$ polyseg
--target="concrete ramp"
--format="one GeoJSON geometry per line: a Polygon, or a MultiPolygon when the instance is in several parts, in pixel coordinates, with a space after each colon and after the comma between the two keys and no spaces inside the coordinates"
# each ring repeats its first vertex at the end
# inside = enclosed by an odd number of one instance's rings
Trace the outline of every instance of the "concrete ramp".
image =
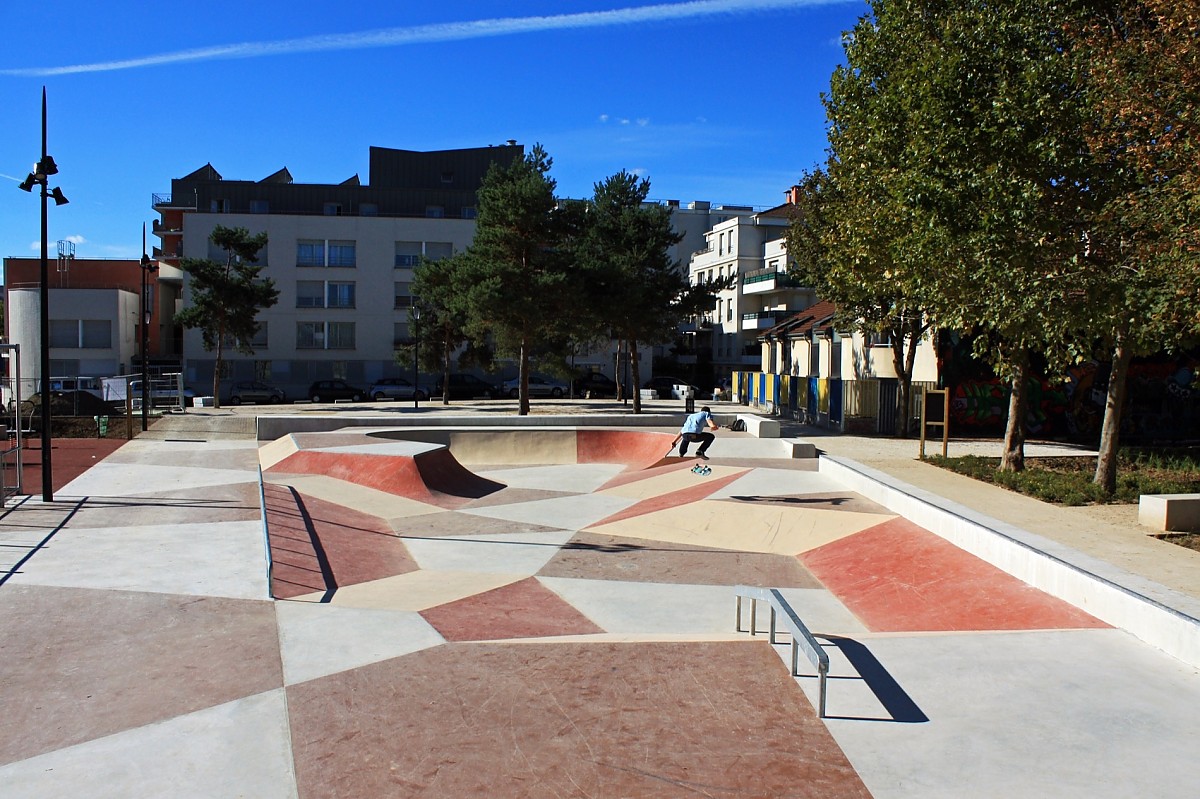
{"type": "Polygon", "coordinates": [[[447,449],[439,448],[411,455],[372,454],[367,452],[300,450],[277,462],[266,471],[276,473],[324,475],[396,495],[451,509],[502,489],[504,485],[476,475],[461,465],[447,449]]]}

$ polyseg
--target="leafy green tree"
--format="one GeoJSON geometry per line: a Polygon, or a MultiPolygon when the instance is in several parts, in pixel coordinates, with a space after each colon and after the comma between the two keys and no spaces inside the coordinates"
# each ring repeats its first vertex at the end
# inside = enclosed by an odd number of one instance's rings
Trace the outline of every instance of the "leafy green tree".
{"type": "MultiPolygon", "coordinates": [[[[646,202],[651,184],[623,170],[595,185],[584,228],[576,250],[577,259],[586,276],[594,307],[604,308],[605,319],[600,320],[627,349],[630,359],[634,387],[641,385],[639,343],[657,343],[671,339],[685,318],[694,312],[698,287],[691,286],[677,263],[670,258],[669,248],[682,239],[672,228],[669,208],[646,202]]],[[[633,389],[634,413],[641,413],[641,393],[633,389]]],[[[708,290],[705,304],[711,304],[714,293],[708,290]]]]}
{"type": "MultiPolygon", "coordinates": [[[[818,296],[836,304],[839,322],[866,335],[879,334],[890,342],[893,369],[898,381],[897,413],[902,423],[896,428],[896,436],[907,437],[912,414],[912,377],[917,349],[929,326],[928,317],[918,296],[919,286],[903,283],[900,277],[911,273],[894,268],[897,259],[902,257],[903,238],[896,229],[900,211],[871,194],[868,187],[855,183],[858,176],[841,167],[843,163],[835,159],[830,162],[831,174],[819,169],[806,174],[797,186],[795,214],[789,227],[787,242],[791,272],[803,284],[814,288],[818,296]]],[[[845,146],[849,133],[831,137],[834,151],[845,146]]]]}
{"type": "Polygon", "coordinates": [[[217,225],[210,236],[211,242],[226,253],[224,261],[190,258],[181,259],[180,266],[190,277],[191,304],[176,315],[176,322],[188,328],[199,328],[205,349],[216,353],[213,381],[214,407],[220,407],[220,380],[223,367],[224,347],[231,342],[242,354],[254,354],[250,344],[256,332],[258,312],[276,304],[279,293],[271,279],[259,277],[264,266],[257,265],[258,253],[267,245],[268,237],[264,231],[252,237],[246,228],[239,227],[229,228],[217,225]]]}
{"type": "Polygon", "coordinates": [[[1090,85],[1089,114],[1085,128],[1090,146],[1106,172],[1111,196],[1088,229],[1088,260],[1099,285],[1092,302],[1100,338],[1110,349],[1112,361],[1095,480],[1109,494],[1116,490],[1117,455],[1129,364],[1133,357],[1176,346],[1200,331],[1200,233],[1193,220],[1200,217],[1200,52],[1196,45],[1196,22],[1200,17],[1199,0],[1122,0],[1078,24],[1074,30],[1083,54],[1078,63],[1079,80],[1090,85]]]}
{"type": "MultiPolygon", "coordinates": [[[[462,252],[436,261],[422,260],[415,271],[412,287],[414,306],[420,308],[421,315],[419,321],[414,318],[411,309],[409,316],[410,330],[419,324],[421,337],[419,356],[422,368],[440,372],[443,377],[442,386],[449,385],[449,376],[452,371],[453,353],[468,341],[464,283],[467,258],[462,252]]],[[[405,346],[397,350],[398,363],[412,364],[414,354],[405,346]]],[[[449,405],[448,392],[443,392],[442,404],[449,405]]]]}
{"type": "Polygon", "coordinates": [[[1103,198],[1093,162],[1082,136],[1082,106],[1066,30],[1094,5],[1080,0],[1014,0],[1001,4],[980,0],[874,0],[871,15],[856,26],[847,46],[848,65],[838,70],[831,86],[831,128],[856,131],[837,155],[837,170],[850,169],[868,193],[850,195],[860,219],[872,217],[860,207],[874,195],[897,221],[886,236],[885,268],[939,325],[975,333],[976,353],[1010,383],[1010,401],[1002,469],[1023,469],[1024,422],[1031,352],[1045,353],[1051,365],[1063,363],[1074,337],[1086,327],[1088,272],[1081,262],[1087,214],[1103,198]]]}
{"type": "Polygon", "coordinates": [[[517,358],[520,386],[519,415],[529,414],[528,381],[531,357],[540,343],[563,335],[568,326],[565,320],[582,304],[583,298],[565,246],[570,231],[554,197],[555,182],[548,176],[552,161],[540,144],[534,146],[525,157],[506,166],[492,164],[478,193],[476,235],[463,260],[461,292],[467,332],[476,342],[490,337],[499,353],[517,358]]]}

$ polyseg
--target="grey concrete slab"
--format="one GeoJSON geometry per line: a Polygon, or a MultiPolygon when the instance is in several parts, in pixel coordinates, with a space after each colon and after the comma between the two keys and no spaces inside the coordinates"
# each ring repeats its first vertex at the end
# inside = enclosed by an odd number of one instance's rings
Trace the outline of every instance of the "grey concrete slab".
{"type": "Polygon", "coordinates": [[[228,484],[238,482],[257,482],[256,471],[129,463],[122,464],[102,462],[55,493],[57,497],[68,498],[94,495],[107,496],[136,496],[174,490],[186,485],[195,488],[228,484]]]}
{"type": "Polygon", "coordinates": [[[1,766],[0,781],[5,799],[46,799],[50,797],[88,797],[92,799],[152,799],[232,799],[243,796],[258,799],[293,799],[297,795],[284,690],[278,689],[1,766]]]}
{"type": "MultiPolygon", "coordinates": [[[[541,576],[538,580],[609,633],[701,635],[735,632],[736,600],[731,586],[630,582],[560,578],[541,576]]],[[[784,593],[791,601],[795,601],[804,620],[812,629],[860,632],[865,628],[835,597],[822,589],[790,589],[784,593]]],[[[761,621],[762,629],[766,629],[767,618],[765,610],[761,621]]]]}
{"type": "Polygon", "coordinates": [[[624,470],[623,466],[612,464],[564,464],[550,467],[544,466],[495,469],[477,467],[472,469],[476,474],[515,488],[540,489],[581,493],[590,493],[606,483],[624,470]]]}
{"type": "Polygon", "coordinates": [[[267,599],[266,559],[261,521],[253,521],[182,524],[165,522],[157,525],[114,528],[68,528],[58,531],[51,542],[28,560],[12,581],[17,584],[126,590],[253,599],[267,599]]]}
{"type": "Polygon", "coordinates": [[[444,643],[445,639],[415,612],[364,609],[303,602],[283,602],[276,603],[285,684],[290,685],[414,652],[444,643]]]}
{"type": "MultiPolygon", "coordinates": [[[[1135,796],[1194,797],[1200,784],[1200,758],[1195,757],[1195,741],[1200,739],[1200,680],[1195,670],[1115,629],[927,636],[854,636],[856,657],[885,699],[881,701],[842,659],[830,684],[827,725],[877,799],[919,796],[931,798],[1045,796],[1099,799],[1135,796]]],[[[815,701],[815,679],[801,679],[801,688],[815,701]]]]}
{"type": "Polygon", "coordinates": [[[518,532],[503,534],[445,537],[426,537],[403,536],[407,549],[421,568],[437,571],[475,571],[495,573],[535,575],[573,536],[574,532],[567,530],[548,532],[518,532]]]}
{"type": "Polygon", "coordinates": [[[520,522],[525,522],[575,530],[587,527],[634,504],[633,499],[595,494],[583,494],[576,496],[564,497],[512,505],[461,509],[460,513],[520,522]]]}
{"type": "Polygon", "coordinates": [[[729,484],[715,491],[710,498],[716,499],[737,496],[748,496],[791,495],[801,493],[826,493],[844,490],[844,485],[839,482],[817,472],[764,468],[756,468],[729,484]]]}

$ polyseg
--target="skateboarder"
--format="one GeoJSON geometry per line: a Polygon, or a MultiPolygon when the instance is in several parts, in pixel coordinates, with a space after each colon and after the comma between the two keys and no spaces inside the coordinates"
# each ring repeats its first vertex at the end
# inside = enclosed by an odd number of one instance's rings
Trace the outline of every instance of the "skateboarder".
{"type": "Polygon", "coordinates": [[[712,418],[709,406],[704,406],[699,412],[689,415],[682,426],[679,436],[681,440],[679,446],[680,457],[686,457],[688,447],[690,443],[700,441],[700,445],[697,454],[700,459],[708,460],[706,452],[715,439],[714,433],[708,431],[714,431],[720,428],[712,418]],[[709,430],[705,430],[706,426],[709,430]]]}

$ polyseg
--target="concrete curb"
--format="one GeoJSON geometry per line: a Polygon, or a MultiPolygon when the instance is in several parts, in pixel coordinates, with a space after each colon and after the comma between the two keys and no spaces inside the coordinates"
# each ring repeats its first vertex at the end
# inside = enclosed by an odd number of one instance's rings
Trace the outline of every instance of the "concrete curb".
{"type": "Polygon", "coordinates": [[[1200,603],[1187,596],[1042,537],[990,517],[910,485],[877,470],[848,459],[821,454],[818,468],[857,492],[881,504],[970,553],[1037,588],[1074,605],[1190,665],[1200,668],[1200,603]]]}

